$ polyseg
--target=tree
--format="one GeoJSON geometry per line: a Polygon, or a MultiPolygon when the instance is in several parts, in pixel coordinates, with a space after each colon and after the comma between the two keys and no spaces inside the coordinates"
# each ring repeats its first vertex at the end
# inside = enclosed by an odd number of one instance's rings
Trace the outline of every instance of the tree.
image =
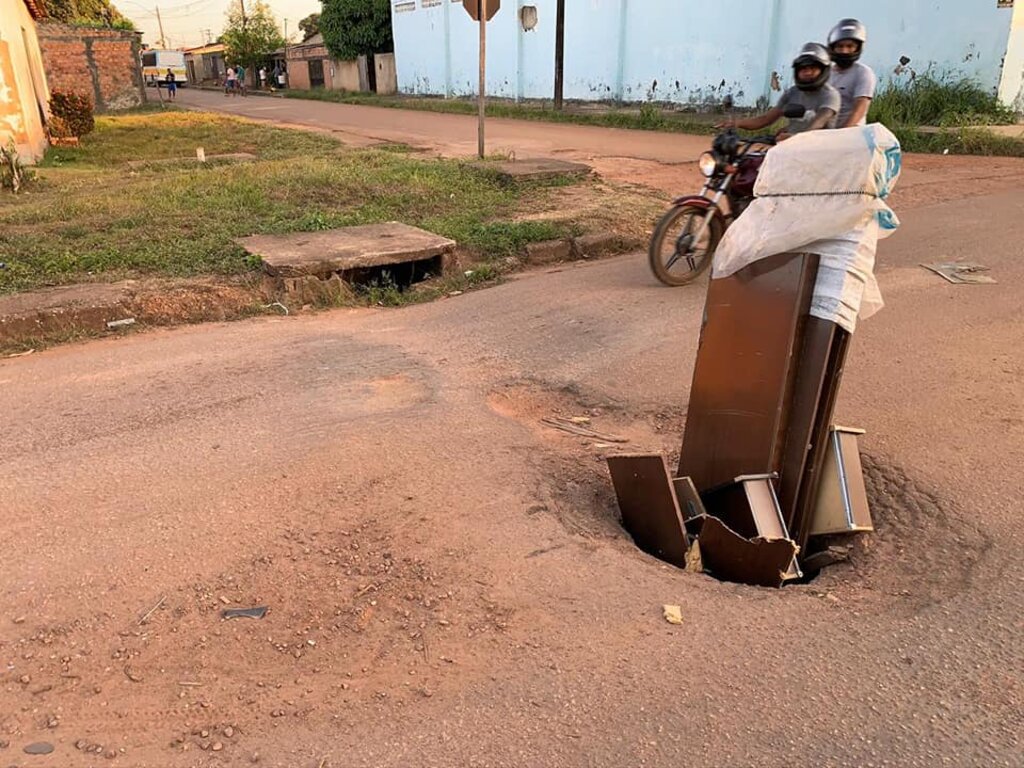
{"type": "Polygon", "coordinates": [[[320,17],[320,31],[323,35],[326,46],[332,55],[341,60],[350,60],[362,55],[371,55],[375,53],[390,52],[394,49],[391,21],[391,0],[322,0],[322,13],[320,17]]]}
{"type": "Polygon", "coordinates": [[[130,26],[130,22],[116,9],[109,0],[46,0],[47,17],[53,20],[70,24],[77,24],[91,26],[130,26]]]}
{"type": "Polygon", "coordinates": [[[283,46],[285,42],[274,17],[267,4],[262,0],[255,0],[245,9],[242,0],[233,0],[227,14],[228,21],[221,38],[226,48],[225,57],[227,61],[253,69],[262,62],[275,50],[283,46]]]}
{"type": "Polygon", "coordinates": [[[303,35],[303,41],[307,40],[317,34],[320,30],[320,13],[313,13],[298,22],[298,26],[303,35]]]}

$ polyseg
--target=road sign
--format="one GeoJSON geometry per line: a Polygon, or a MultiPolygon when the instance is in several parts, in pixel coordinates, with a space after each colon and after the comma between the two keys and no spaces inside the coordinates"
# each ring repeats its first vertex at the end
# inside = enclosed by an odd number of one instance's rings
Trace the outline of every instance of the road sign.
{"type": "Polygon", "coordinates": [[[485,10],[486,16],[485,20],[489,22],[500,8],[500,0],[463,0],[463,5],[474,21],[479,21],[481,16],[481,5],[485,10]]]}

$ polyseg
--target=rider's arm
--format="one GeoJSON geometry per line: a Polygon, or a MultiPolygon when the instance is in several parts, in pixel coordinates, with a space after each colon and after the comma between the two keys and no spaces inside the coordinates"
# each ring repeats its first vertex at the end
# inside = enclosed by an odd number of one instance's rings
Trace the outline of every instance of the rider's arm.
{"type": "Polygon", "coordinates": [[[872,100],[871,97],[859,97],[854,100],[852,109],[846,120],[845,124],[839,127],[841,128],[858,126],[860,121],[866,117],[872,100]]]}
{"type": "Polygon", "coordinates": [[[814,119],[808,128],[808,130],[816,130],[825,128],[832,119],[836,116],[836,112],[834,110],[827,108],[819,109],[814,119]]]}
{"type": "Polygon", "coordinates": [[[735,122],[735,127],[745,130],[758,130],[773,124],[779,120],[784,116],[783,110],[778,107],[774,107],[765,114],[740,120],[735,122]]]}

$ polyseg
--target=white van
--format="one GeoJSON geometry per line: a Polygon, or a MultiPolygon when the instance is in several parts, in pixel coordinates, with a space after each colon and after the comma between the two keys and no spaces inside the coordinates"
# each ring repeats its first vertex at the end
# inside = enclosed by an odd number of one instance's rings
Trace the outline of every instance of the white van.
{"type": "Polygon", "coordinates": [[[164,82],[168,68],[174,73],[176,85],[181,88],[187,84],[187,71],[185,65],[184,53],[177,50],[148,50],[142,53],[142,69],[144,81],[149,87],[158,86],[164,82]]]}

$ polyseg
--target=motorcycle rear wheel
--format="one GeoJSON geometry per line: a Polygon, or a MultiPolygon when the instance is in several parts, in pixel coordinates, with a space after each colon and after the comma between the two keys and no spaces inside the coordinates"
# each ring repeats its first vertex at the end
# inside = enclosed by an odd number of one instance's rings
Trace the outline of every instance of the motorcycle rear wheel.
{"type": "Polygon", "coordinates": [[[695,281],[710,265],[716,248],[724,233],[724,223],[720,215],[713,215],[700,237],[700,242],[694,241],[708,213],[708,209],[697,205],[683,204],[669,210],[660,220],[653,233],[649,247],[649,265],[656,278],[666,285],[676,287],[695,281]]]}

